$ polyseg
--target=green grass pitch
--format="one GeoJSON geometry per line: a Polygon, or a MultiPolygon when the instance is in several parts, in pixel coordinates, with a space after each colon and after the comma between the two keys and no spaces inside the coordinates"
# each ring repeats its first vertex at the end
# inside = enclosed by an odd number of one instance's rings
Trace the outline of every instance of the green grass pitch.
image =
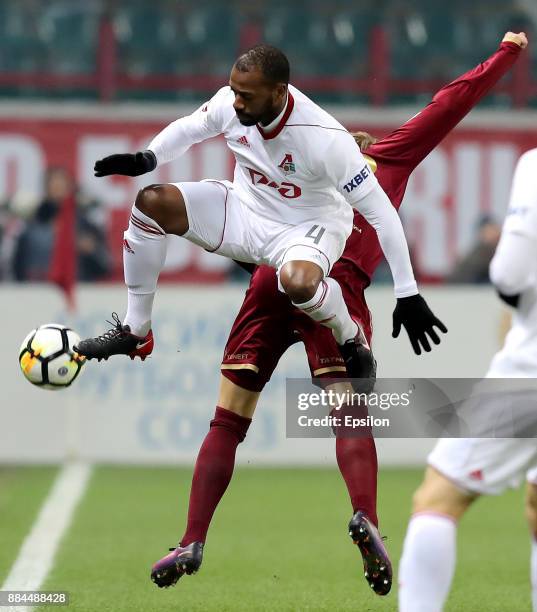
{"type": "MultiPolygon", "coordinates": [[[[49,590],[68,590],[71,600],[68,610],[75,612],[169,612],[181,610],[210,612],[273,611],[396,611],[396,586],[388,597],[380,598],[371,593],[362,575],[361,558],[345,532],[351,512],[343,483],[336,469],[237,469],[230,487],[216,513],[207,542],[203,567],[196,576],[182,578],[174,589],[160,590],[148,580],[151,564],[176,543],[184,528],[191,469],[98,467],[60,547],[54,567],[43,588],[49,590]]],[[[480,500],[461,523],[458,538],[458,564],[453,591],[447,607],[447,612],[530,612],[529,543],[523,516],[523,492],[514,490],[501,497],[480,500]]],[[[0,576],[6,575],[52,481],[54,470],[47,468],[0,468],[0,576]]],[[[422,470],[382,469],[379,482],[379,508],[382,532],[388,536],[388,547],[397,566],[409,512],[411,494],[421,478],[422,470]]]]}

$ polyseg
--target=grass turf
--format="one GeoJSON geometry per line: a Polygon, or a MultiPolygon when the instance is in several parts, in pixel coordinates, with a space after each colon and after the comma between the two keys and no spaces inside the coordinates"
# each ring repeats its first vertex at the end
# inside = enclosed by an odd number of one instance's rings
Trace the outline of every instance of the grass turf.
{"type": "Polygon", "coordinates": [[[28,533],[52,484],[57,468],[53,467],[28,467],[0,466],[0,586],[4,581],[17,556],[20,546],[28,533]]]}
{"type": "MultiPolygon", "coordinates": [[[[272,611],[396,611],[396,587],[386,599],[372,595],[362,576],[361,558],[345,532],[350,510],[344,486],[337,471],[325,469],[238,469],[211,526],[202,569],[195,577],[183,577],[175,588],[160,590],[148,580],[150,567],[181,535],[186,514],[191,470],[179,469],[98,467],[58,553],[56,565],[43,588],[69,591],[73,612],[168,612],[182,610],[211,612],[272,611]]],[[[522,513],[522,493],[516,490],[501,497],[480,500],[463,521],[459,531],[458,569],[447,611],[481,612],[530,611],[528,576],[529,545],[522,513]]],[[[421,477],[421,470],[383,470],[380,475],[379,502],[382,530],[389,537],[388,546],[394,560],[398,560],[408,517],[411,494],[421,477]]],[[[2,542],[7,526],[2,520],[2,542]]]]}

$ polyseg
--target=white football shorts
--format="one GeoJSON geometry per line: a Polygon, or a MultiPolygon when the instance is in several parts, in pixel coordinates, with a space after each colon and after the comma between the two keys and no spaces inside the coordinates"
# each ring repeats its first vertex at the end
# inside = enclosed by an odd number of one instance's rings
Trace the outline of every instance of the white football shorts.
{"type": "Polygon", "coordinates": [[[245,203],[240,200],[230,181],[205,180],[200,182],[187,182],[173,183],[182,193],[185,203],[190,228],[183,237],[207,250],[236,260],[257,264],[265,264],[278,269],[287,261],[298,259],[315,262],[327,276],[335,262],[341,257],[348,236],[352,228],[338,219],[323,218],[298,225],[290,225],[261,218],[250,210],[245,203]]]}
{"type": "MultiPolygon", "coordinates": [[[[509,488],[519,487],[527,470],[537,464],[537,440],[516,438],[444,438],[439,440],[427,458],[428,464],[461,488],[469,492],[487,495],[498,495],[509,488]]],[[[537,482],[537,469],[534,473],[537,482]]]]}
{"type": "Polygon", "coordinates": [[[459,415],[472,424],[470,431],[480,432],[482,437],[470,438],[441,438],[428,456],[428,463],[438,471],[463,489],[473,493],[494,495],[502,492],[506,489],[519,486],[527,470],[537,465],[537,438],[534,437],[537,424],[537,397],[534,389],[518,389],[522,381],[513,379],[514,390],[508,391],[508,385],[504,383],[505,391],[491,394],[484,384],[482,394],[471,398],[459,409],[459,415]]]}

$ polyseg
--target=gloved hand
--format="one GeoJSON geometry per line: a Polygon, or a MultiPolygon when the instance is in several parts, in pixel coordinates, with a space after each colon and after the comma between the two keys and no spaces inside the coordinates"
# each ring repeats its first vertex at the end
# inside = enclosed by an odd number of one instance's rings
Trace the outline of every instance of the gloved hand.
{"type": "Polygon", "coordinates": [[[96,162],[94,167],[95,177],[101,177],[114,174],[130,176],[138,176],[154,170],[157,164],[156,157],[152,151],[145,151],[132,154],[116,154],[108,156],[96,162]]]}
{"type": "Polygon", "coordinates": [[[434,328],[436,326],[444,333],[448,332],[446,326],[434,315],[421,295],[417,294],[412,296],[397,299],[397,304],[393,314],[393,328],[392,337],[398,338],[402,324],[406,330],[415,353],[421,355],[421,347],[428,352],[432,350],[426,334],[431,338],[434,343],[438,345],[441,341],[434,328]]]}

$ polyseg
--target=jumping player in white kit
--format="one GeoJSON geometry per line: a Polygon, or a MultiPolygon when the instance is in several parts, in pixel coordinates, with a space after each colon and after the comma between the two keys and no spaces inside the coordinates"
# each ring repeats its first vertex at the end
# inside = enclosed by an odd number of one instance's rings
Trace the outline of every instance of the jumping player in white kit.
{"type": "Polygon", "coordinates": [[[447,331],[419,295],[401,222],[396,212],[368,166],[351,134],[336,120],[289,83],[289,64],[283,52],[266,45],[258,45],[239,57],[231,72],[229,83],[193,114],[173,122],[152,140],[147,151],[109,156],[95,164],[96,177],[117,174],[138,176],[183,154],[193,144],[221,134],[236,158],[233,182],[212,180],[148,186],[139,192],[124,239],[124,267],[129,301],[123,325],[115,315],[115,327],[99,337],[80,342],[76,350],[88,358],[106,359],[115,353],[144,358],[152,352],[151,311],[158,278],[166,257],[166,234],[180,235],[210,251],[244,262],[269,265],[277,269],[280,288],[300,310],[332,329],[351,377],[368,376],[360,364],[365,340],[361,329],[348,313],[338,282],[328,276],[333,265],[339,259],[352,228],[354,206],[375,229],[392,273],[397,304],[394,314],[394,338],[403,324],[416,353],[430,349],[426,333],[436,343],[440,342],[432,326],[447,331]]]}
{"type": "MultiPolygon", "coordinates": [[[[438,612],[442,610],[448,595],[455,568],[457,522],[479,496],[497,494],[520,483],[525,473],[527,481],[526,512],[530,533],[532,537],[531,574],[534,612],[537,607],[537,440],[533,438],[482,438],[467,439],[440,439],[430,455],[424,481],[414,495],[413,514],[408,527],[399,572],[399,612],[438,612]]],[[[537,180],[537,148],[520,157],[514,176],[509,208],[498,246],[490,267],[490,277],[502,299],[515,308],[512,325],[502,349],[494,356],[486,378],[537,378],[537,180]]],[[[529,395],[522,395],[522,403],[517,407],[515,397],[510,405],[521,410],[524,417],[524,432],[534,436],[537,418],[535,385],[528,381],[529,395]]],[[[490,416],[494,399],[475,407],[484,423],[490,416]]],[[[512,413],[505,411],[506,419],[512,419],[512,413]]],[[[524,382],[520,380],[520,389],[524,390],[524,382]]]]}

